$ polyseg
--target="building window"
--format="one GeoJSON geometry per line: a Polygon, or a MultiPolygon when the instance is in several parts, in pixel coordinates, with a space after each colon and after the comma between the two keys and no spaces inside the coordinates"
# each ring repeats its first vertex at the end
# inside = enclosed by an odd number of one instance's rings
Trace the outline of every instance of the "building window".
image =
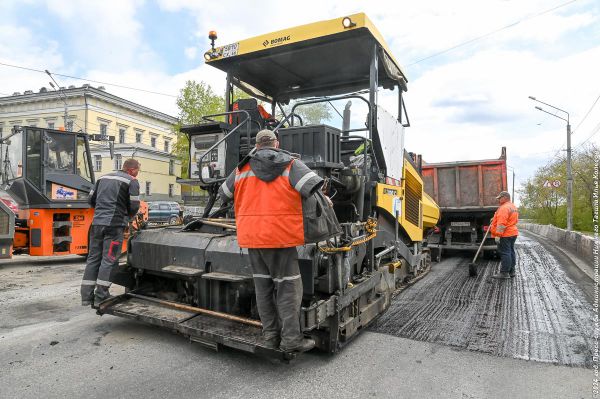
{"type": "Polygon", "coordinates": [[[114,159],[114,169],[117,170],[121,170],[122,168],[122,155],[120,154],[115,154],[114,159]]]}
{"type": "Polygon", "coordinates": [[[165,140],[164,143],[164,151],[167,153],[171,152],[170,151],[170,142],[167,140],[165,140]]]}
{"type": "Polygon", "coordinates": [[[53,122],[48,122],[48,129],[54,129],[55,127],[55,123],[53,122]]]}
{"type": "Polygon", "coordinates": [[[136,143],[141,143],[142,141],[142,132],[140,131],[136,131],[136,143]]]}
{"type": "Polygon", "coordinates": [[[146,196],[150,196],[151,194],[151,183],[150,181],[146,181],[145,186],[145,194],[146,196]]]}
{"type": "Polygon", "coordinates": [[[68,121],[67,124],[67,131],[73,131],[73,121],[68,121]]]}
{"type": "Polygon", "coordinates": [[[119,131],[119,143],[123,144],[124,142],[125,144],[125,130],[124,128],[120,128],[119,131]]]}
{"type": "Polygon", "coordinates": [[[102,159],[101,155],[94,155],[94,171],[99,172],[102,170],[102,159]]]}
{"type": "Polygon", "coordinates": [[[100,134],[103,136],[107,135],[107,125],[105,124],[100,124],[100,134]]]}
{"type": "Polygon", "coordinates": [[[156,141],[157,141],[156,137],[152,136],[150,142],[152,147],[156,148],[156,141]]]}
{"type": "Polygon", "coordinates": [[[169,175],[174,175],[175,163],[175,161],[174,160],[170,160],[169,163],[169,175]]]}
{"type": "Polygon", "coordinates": [[[171,199],[174,195],[174,184],[169,184],[168,190],[168,194],[171,199]]]}

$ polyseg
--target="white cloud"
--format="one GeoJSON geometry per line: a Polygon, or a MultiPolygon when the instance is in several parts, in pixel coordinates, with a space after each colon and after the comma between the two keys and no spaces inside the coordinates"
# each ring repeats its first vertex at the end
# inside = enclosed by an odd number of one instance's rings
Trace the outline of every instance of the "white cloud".
{"type": "MultiPolygon", "coordinates": [[[[576,126],[600,92],[597,76],[600,65],[600,36],[589,27],[600,24],[599,11],[593,0],[581,0],[571,5],[531,19],[446,54],[408,68],[409,88],[406,98],[412,125],[407,131],[407,149],[423,154],[427,161],[441,161],[498,157],[502,146],[508,146],[509,162],[518,169],[518,178],[524,177],[565,144],[564,123],[535,109],[527,96],[532,95],[570,111],[572,124],[576,126]]],[[[141,1],[107,1],[101,2],[50,0],[44,3],[70,35],[61,41],[36,34],[35,28],[12,17],[20,2],[1,2],[0,7],[0,62],[53,70],[103,81],[177,95],[186,79],[208,82],[218,94],[223,92],[225,75],[214,68],[204,65],[176,74],[166,72],[168,64],[177,62],[157,53],[144,35],[146,21],[140,19],[141,1]],[[65,49],[76,56],[67,57],[65,49]]],[[[559,1],[535,0],[474,2],[470,0],[404,2],[376,0],[369,2],[368,14],[385,38],[400,63],[407,64],[558,5],[559,1]]],[[[161,12],[181,12],[192,16],[196,23],[194,31],[186,32],[191,37],[198,37],[199,46],[181,46],[179,50],[189,60],[201,60],[200,54],[209,47],[208,30],[217,30],[219,45],[288,27],[363,11],[366,3],[358,0],[331,2],[305,0],[290,13],[289,4],[271,0],[256,4],[240,5],[239,1],[225,0],[218,3],[219,12],[215,12],[215,3],[207,0],[160,0],[161,12]]],[[[47,76],[0,66],[0,93],[9,93],[47,86],[47,76]]],[[[173,115],[177,113],[174,98],[107,86],[109,92],[173,115]]],[[[599,104],[573,136],[574,145],[588,137],[600,119],[599,104]]],[[[381,99],[388,110],[395,110],[392,97],[382,91],[381,99]]],[[[62,79],[60,83],[82,85],[81,81],[62,79]]],[[[360,123],[357,104],[355,118],[360,123]]]]}
{"type": "Polygon", "coordinates": [[[187,59],[193,60],[196,58],[198,49],[195,47],[188,47],[184,49],[184,53],[187,59]]]}

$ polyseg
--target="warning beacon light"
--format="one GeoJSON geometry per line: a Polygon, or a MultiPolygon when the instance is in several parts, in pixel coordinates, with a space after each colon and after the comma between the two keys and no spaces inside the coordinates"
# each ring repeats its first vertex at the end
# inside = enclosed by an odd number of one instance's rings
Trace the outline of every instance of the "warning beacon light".
{"type": "Polygon", "coordinates": [[[215,41],[217,38],[217,32],[213,30],[211,30],[208,36],[211,41],[211,49],[204,54],[204,57],[206,61],[208,61],[218,56],[218,53],[215,48],[215,41]]]}

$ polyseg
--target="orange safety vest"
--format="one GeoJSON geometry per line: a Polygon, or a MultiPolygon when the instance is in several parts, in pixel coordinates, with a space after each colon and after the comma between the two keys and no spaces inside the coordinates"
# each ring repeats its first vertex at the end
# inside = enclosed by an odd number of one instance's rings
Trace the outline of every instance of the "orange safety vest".
{"type": "Polygon", "coordinates": [[[234,200],[238,245],[242,248],[285,248],[298,246],[304,244],[304,230],[301,195],[291,185],[289,181],[289,173],[293,160],[280,176],[269,182],[264,181],[255,176],[248,162],[241,169],[237,168],[234,189],[234,200]]]}
{"type": "Polygon", "coordinates": [[[490,229],[493,237],[512,237],[518,235],[517,222],[518,224],[518,210],[514,204],[510,201],[501,205],[496,212],[493,219],[490,229]]]}

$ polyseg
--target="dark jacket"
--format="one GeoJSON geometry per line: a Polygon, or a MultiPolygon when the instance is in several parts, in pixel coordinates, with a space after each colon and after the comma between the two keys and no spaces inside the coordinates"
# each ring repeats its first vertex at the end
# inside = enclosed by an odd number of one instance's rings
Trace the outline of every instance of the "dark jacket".
{"type": "Polygon", "coordinates": [[[91,206],[95,208],[94,218],[92,224],[104,226],[126,226],[131,218],[136,215],[140,207],[139,188],[139,182],[134,178],[128,174],[122,171],[116,171],[103,176],[99,177],[90,195],[88,200],[91,206]]]}

